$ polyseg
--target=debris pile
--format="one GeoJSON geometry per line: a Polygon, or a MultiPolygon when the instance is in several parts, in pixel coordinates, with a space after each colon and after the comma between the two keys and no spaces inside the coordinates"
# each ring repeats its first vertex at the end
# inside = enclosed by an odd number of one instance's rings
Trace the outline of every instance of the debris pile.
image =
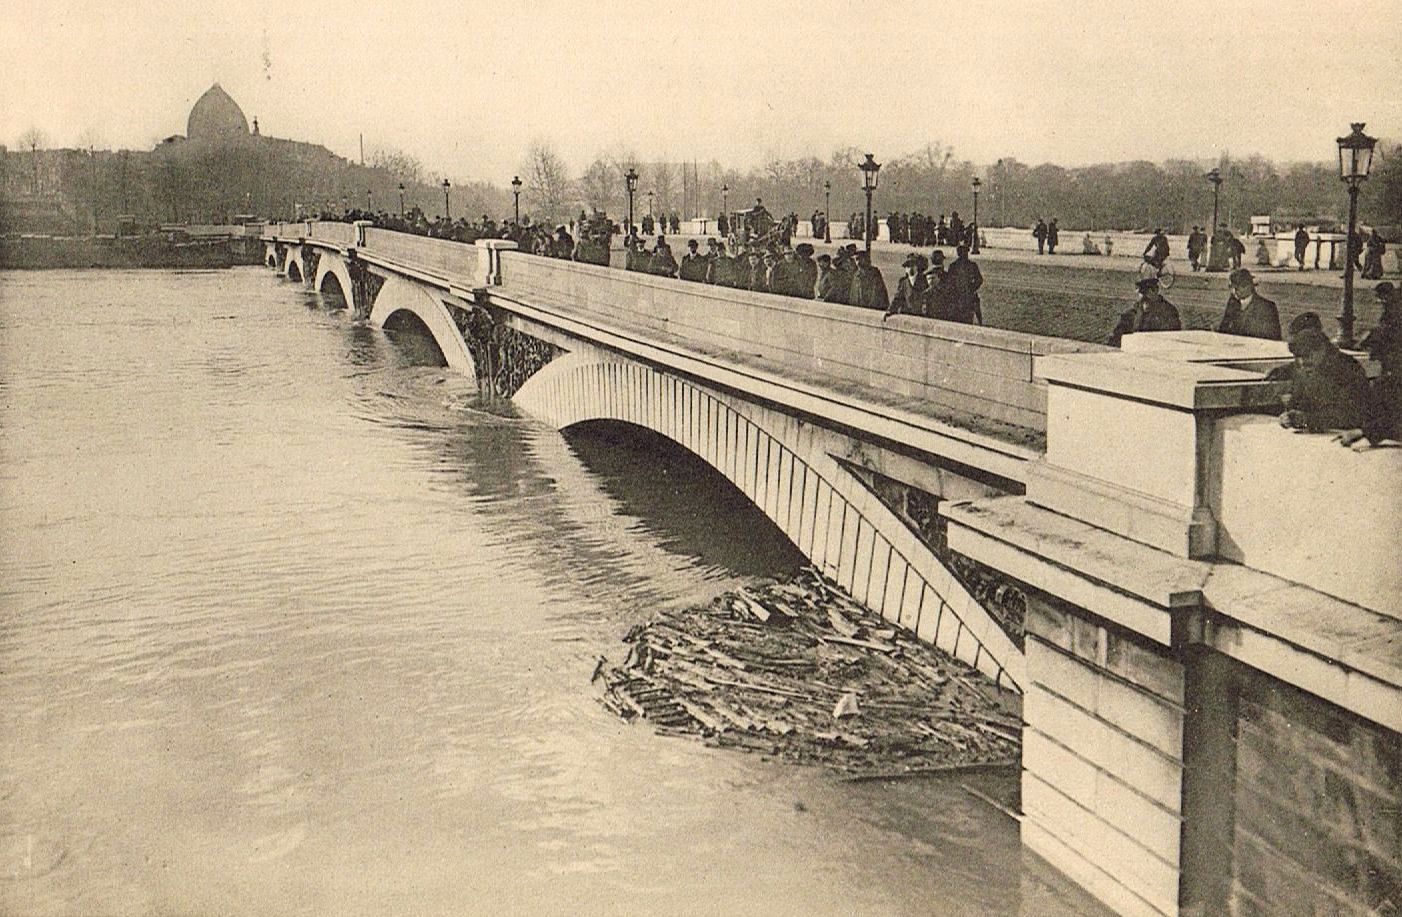
{"type": "Polygon", "coordinates": [[[592,680],[603,683],[603,704],[625,720],[646,719],[660,734],[700,736],[709,744],[760,753],[790,762],[824,764],[852,779],[874,779],[1018,763],[1021,722],[1004,707],[1007,697],[979,672],[875,616],[810,568],[789,582],[745,588],[718,597],[707,606],[667,612],[632,628],[623,639],[630,646],[623,664],[614,666],[601,656],[592,680]]]}

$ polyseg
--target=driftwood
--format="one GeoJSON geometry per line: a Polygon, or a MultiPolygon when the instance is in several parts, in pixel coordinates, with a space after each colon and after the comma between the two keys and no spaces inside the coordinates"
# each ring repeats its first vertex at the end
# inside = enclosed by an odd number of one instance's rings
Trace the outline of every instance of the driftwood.
{"type": "Polygon", "coordinates": [[[647,720],[660,735],[698,737],[717,747],[737,748],[793,762],[825,764],[851,779],[888,780],[1016,765],[1020,752],[1020,728],[1015,701],[975,670],[874,615],[811,568],[788,582],[762,584],[722,595],[706,606],[659,612],[651,621],[632,627],[624,638],[629,650],[621,666],[600,658],[593,677],[604,684],[603,705],[625,720],[647,720]]]}

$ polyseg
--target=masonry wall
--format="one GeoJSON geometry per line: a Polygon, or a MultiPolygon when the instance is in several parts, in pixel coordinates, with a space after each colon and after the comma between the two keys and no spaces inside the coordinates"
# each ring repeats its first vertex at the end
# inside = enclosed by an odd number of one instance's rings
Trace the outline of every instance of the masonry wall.
{"type": "Polygon", "coordinates": [[[1238,710],[1233,805],[1235,816],[1229,910],[1236,915],[1279,914],[1402,914],[1402,745],[1397,734],[1278,681],[1237,664],[1238,710]]]}
{"type": "Polygon", "coordinates": [[[1038,592],[1028,596],[1022,792],[1024,844],[1118,911],[1125,914],[1170,915],[1178,913],[1181,844],[1185,668],[1162,648],[1038,592]]]}

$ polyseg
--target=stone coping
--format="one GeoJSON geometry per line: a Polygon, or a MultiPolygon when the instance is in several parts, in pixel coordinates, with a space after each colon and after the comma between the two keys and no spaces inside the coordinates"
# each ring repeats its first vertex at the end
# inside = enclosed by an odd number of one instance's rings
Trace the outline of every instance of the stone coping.
{"type": "MultiPolygon", "coordinates": [[[[1175,641],[1205,642],[1232,656],[1243,645],[1242,660],[1284,681],[1312,690],[1313,684],[1328,682],[1328,673],[1350,671],[1366,676],[1395,704],[1402,689],[1402,621],[1268,573],[1228,562],[1183,559],[1035,506],[1022,497],[999,497],[940,506],[940,512],[949,522],[950,548],[1003,569],[1008,557],[998,557],[985,546],[996,543],[1012,549],[1027,562],[1022,570],[1004,572],[1085,608],[1088,612],[1142,633],[1134,618],[1119,614],[1113,601],[1094,608],[1096,592],[1062,595],[1065,575],[1154,605],[1162,616],[1181,618],[1182,627],[1171,628],[1175,641]],[[1251,642],[1231,636],[1244,631],[1256,635],[1251,642]],[[1262,653],[1261,638],[1277,649],[1262,653]],[[961,538],[961,529],[974,534],[975,538],[961,538]]],[[[1339,691],[1326,698],[1374,721],[1395,718],[1395,714],[1378,706],[1369,693],[1339,691]]]]}
{"type": "Polygon", "coordinates": [[[1040,355],[1035,359],[1034,377],[1050,384],[1067,386],[1186,411],[1234,409],[1279,408],[1283,383],[1267,382],[1259,372],[1201,362],[1184,362],[1178,358],[1166,358],[1159,355],[1119,351],[1106,353],[1040,355]]]}

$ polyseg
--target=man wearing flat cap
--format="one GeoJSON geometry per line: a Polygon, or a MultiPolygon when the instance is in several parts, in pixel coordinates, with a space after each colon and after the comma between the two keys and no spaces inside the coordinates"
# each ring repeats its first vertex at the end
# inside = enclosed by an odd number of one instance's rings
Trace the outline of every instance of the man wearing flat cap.
{"type": "Polygon", "coordinates": [[[808,243],[801,243],[794,249],[797,256],[793,295],[809,299],[814,298],[818,274],[818,265],[813,261],[814,247],[808,243]]]}
{"type": "Polygon", "coordinates": [[[705,279],[708,262],[707,257],[700,253],[697,239],[692,239],[687,241],[687,252],[682,258],[679,266],[678,275],[679,279],[702,283],[705,279]]]}
{"type": "Polygon", "coordinates": [[[1121,314],[1117,324],[1105,343],[1118,347],[1124,335],[1137,332],[1176,331],[1182,328],[1180,316],[1176,308],[1162,296],[1158,279],[1150,277],[1137,281],[1139,296],[1135,305],[1121,314]]]}
{"type": "Polygon", "coordinates": [[[1275,340],[1281,340],[1281,327],[1276,303],[1260,295],[1256,289],[1253,276],[1249,270],[1239,267],[1230,273],[1229,280],[1232,292],[1228,299],[1223,317],[1216,330],[1221,333],[1275,340]]]}

